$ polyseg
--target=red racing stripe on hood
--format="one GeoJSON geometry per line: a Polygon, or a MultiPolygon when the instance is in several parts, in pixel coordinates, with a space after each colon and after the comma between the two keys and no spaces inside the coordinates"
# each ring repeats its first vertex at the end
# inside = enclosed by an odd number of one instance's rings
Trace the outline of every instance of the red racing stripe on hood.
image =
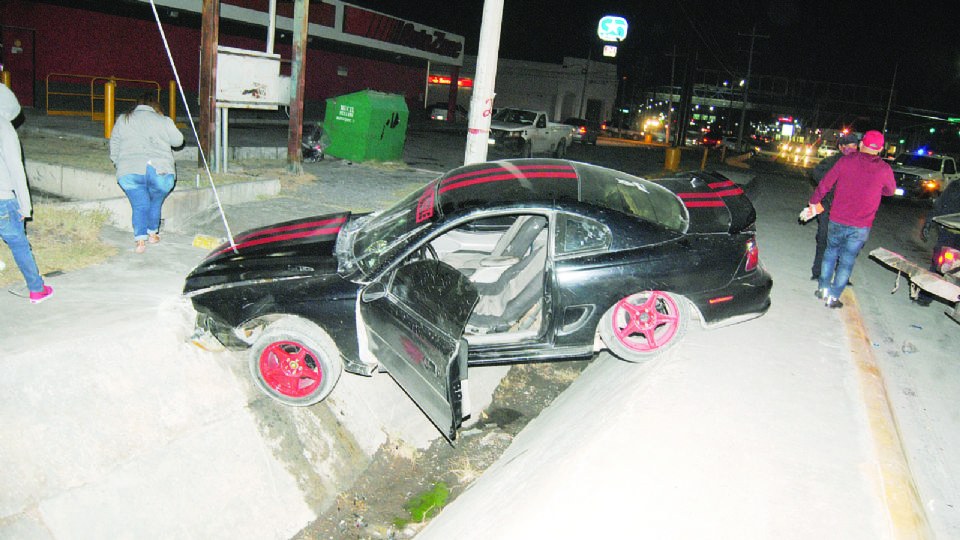
{"type": "MultiPolygon", "coordinates": [[[[347,217],[336,218],[312,222],[308,222],[291,225],[260,230],[236,239],[235,244],[237,250],[265,244],[315,236],[334,235],[338,233],[347,217]]],[[[208,256],[209,258],[234,249],[228,245],[222,249],[208,256]]]]}

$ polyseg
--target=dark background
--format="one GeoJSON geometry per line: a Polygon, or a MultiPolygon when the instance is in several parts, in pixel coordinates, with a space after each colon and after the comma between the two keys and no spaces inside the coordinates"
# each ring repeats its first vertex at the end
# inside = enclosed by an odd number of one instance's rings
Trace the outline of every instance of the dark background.
{"type": "MultiPolygon", "coordinates": [[[[960,116],[960,41],[954,2],[868,2],[773,0],[754,1],[656,0],[589,1],[505,0],[499,55],[505,58],[559,63],[564,56],[586,57],[591,46],[593,59],[600,56],[601,45],[596,36],[596,25],[603,14],[625,16],[630,26],[627,38],[621,45],[617,61],[621,70],[635,85],[669,85],[671,57],[667,56],[676,46],[677,62],[695,62],[697,68],[725,71],[734,79],[746,76],[752,32],[760,36],[755,39],[752,74],[860,85],[888,89],[895,83],[895,105],[929,109],[960,116]]],[[[466,53],[476,55],[483,7],[482,0],[428,0],[417,2],[406,0],[355,0],[351,3],[466,36],[466,53]]]]}

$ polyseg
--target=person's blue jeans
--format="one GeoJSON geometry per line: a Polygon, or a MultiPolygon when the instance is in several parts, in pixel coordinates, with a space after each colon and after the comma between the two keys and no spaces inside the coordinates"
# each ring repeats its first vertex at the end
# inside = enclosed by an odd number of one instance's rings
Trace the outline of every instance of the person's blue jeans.
{"type": "Polygon", "coordinates": [[[16,199],[10,199],[0,200],[0,236],[9,247],[18,266],[26,281],[27,287],[30,292],[39,292],[43,290],[44,283],[34,258],[31,247],[27,239],[19,205],[16,199]]]}
{"type": "Polygon", "coordinates": [[[825,250],[819,281],[819,289],[828,289],[828,295],[837,298],[841,295],[849,280],[857,256],[869,236],[870,228],[864,228],[854,227],[830,221],[828,227],[827,246],[825,250]]]}
{"type": "Polygon", "coordinates": [[[118,179],[118,183],[127,195],[132,207],[132,224],[135,240],[146,240],[150,234],[156,234],[159,230],[161,215],[161,210],[163,202],[174,186],[175,174],[159,175],[153,166],[148,165],[144,175],[134,174],[124,175],[118,179]]]}

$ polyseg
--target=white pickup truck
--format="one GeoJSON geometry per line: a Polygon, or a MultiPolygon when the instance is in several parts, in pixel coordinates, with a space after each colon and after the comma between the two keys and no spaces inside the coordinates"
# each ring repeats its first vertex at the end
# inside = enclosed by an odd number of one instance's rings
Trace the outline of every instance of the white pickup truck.
{"type": "Polygon", "coordinates": [[[493,150],[529,158],[536,153],[552,153],[553,157],[564,158],[574,127],[549,121],[546,112],[514,108],[505,108],[499,110],[491,119],[489,143],[493,150]]]}

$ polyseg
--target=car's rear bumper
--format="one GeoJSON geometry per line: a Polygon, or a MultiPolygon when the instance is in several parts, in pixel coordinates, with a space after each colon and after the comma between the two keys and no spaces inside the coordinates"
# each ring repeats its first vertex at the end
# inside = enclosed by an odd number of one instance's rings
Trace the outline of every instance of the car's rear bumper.
{"type": "Polygon", "coordinates": [[[771,305],[770,295],[773,283],[772,277],[761,264],[755,271],[731,281],[727,286],[721,289],[707,292],[691,299],[700,312],[704,326],[709,327],[723,326],[740,322],[761,316],[768,311],[771,305]]]}

